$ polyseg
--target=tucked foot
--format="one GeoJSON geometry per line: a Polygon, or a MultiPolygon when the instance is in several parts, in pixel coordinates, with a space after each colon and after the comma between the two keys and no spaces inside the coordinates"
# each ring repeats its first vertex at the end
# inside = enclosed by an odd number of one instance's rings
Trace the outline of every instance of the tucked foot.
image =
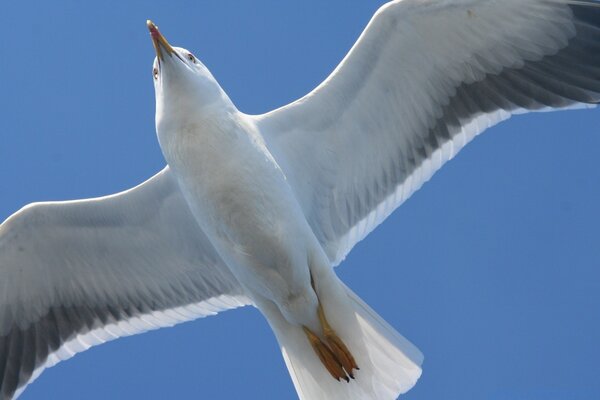
{"type": "Polygon", "coordinates": [[[354,369],[359,370],[354,358],[345,345],[333,330],[325,333],[325,337],[328,345],[332,352],[340,363],[347,374],[350,378],[355,379],[353,372],[354,369]]]}
{"type": "MultiPolygon", "coordinates": [[[[354,358],[347,347],[328,322],[323,309],[322,305],[319,300],[318,309],[318,317],[323,330],[325,343],[307,327],[303,327],[308,339],[319,358],[334,379],[338,380],[343,379],[348,383],[350,379],[355,379],[353,371],[360,369],[356,363],[354,358]]],[[[313,278],[311,277],[311,286],[315,289],[313,278]]]]}
{"type": "Polygon", "coordinates": [[[325,338],[329,347],[341,364],[347,374],[350,378],[354,379],[353,370],[359,370],[354,358],[342,340],[332,328],[328,322],[321,304],[319,302],[318,311],[318,316],[322,326],[325,338]]]}
{"type": "Polygon", "coordinates": [[[306,327],[303,327],[305,333],[315,352],[332,377],[338,381],[343,378],[347,382],[349,382],[349,378],[344,370],[342,362],[338,359],[334,353],[319,337],[306,327]]]}

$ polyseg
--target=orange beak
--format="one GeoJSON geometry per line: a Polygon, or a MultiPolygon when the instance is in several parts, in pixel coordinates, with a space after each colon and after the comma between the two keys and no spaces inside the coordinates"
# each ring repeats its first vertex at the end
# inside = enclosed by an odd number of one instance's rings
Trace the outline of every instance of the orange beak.
{"type": "Polygon", "coordinates": [[[159,62],[165,58],[165,52],[170,58],[173,54],[180,59],[182,58],[179,55],[168,42],[158,29],[158,28],[151,20],[147,20],[147,26],[149,30],[152,40],[159,62]]]}

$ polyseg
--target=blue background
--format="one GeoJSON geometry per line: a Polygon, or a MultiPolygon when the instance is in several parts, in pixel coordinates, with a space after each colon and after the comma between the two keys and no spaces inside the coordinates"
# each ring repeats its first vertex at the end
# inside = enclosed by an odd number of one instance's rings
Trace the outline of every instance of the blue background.
{"type": "MultiPolygon", "coordinates": [[[[600,250],[598,232],[600,221],[599,110],[530,115],[516,118],[479,137],[354,250],[337,271],[343,280],[425,353],[424,376],[405,399],[600,399],[600,318],[600,250]]],[[[259,114],[298,98],[322,81],[343,57],[382,1],[252,1],[210,1],[3,2],[0,18],[0,221],[31,201],[71,199],[109,194],[131,187],[157,172],[164,164],[154,133],[154,98],[151,71],[153,51],[145,25],[146,18],[155,20],[172,44],[189,48],[209,67],[241,111],[259,114]]],[[[99,346],[46,371],[24,394],[22,399],[125,399],[204,398],[293,399],[294,392],[275,340],[258,311],[248,308],[99,346]]]]}

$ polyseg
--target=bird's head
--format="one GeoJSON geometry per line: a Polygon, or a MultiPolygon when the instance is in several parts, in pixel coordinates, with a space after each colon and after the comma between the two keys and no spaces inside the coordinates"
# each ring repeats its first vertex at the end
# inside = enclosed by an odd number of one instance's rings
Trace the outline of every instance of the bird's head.
{"type": "Polygon", "coordinates": [[[185,49],[171,46],[152,21],[148,20],[147,24],[156,53],[156,57],[153,64],[152,74],[154,82],[156,99],[156,111],[157,125],[166,113],[174,117],[178,115],[192,115],[201,113],[205,110],[218,107],[223,108],[223,104],[230,105],[230,101],[218,83],[208,69],[189,51],[185,49]]]}

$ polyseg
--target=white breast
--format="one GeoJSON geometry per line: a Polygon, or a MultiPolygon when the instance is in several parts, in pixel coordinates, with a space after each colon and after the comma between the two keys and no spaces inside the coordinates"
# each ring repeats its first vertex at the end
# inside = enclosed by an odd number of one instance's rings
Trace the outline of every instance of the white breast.
{"type": "Polygon", "coordinates": [[[162,137],[161,146],[169,164],[176,175],[183,193],[195,217],[221,255],[241,282],[250,290],[276,298],[284,296],[294,290],[295,282],[308,280],[306,265],[307,244],[317,242],[284,175],[266,147],[259,133],[244,118],[242,114],[228,114],[217,118],[205,119],[182,125],[170,132],[158,132],[162,137]]]}

